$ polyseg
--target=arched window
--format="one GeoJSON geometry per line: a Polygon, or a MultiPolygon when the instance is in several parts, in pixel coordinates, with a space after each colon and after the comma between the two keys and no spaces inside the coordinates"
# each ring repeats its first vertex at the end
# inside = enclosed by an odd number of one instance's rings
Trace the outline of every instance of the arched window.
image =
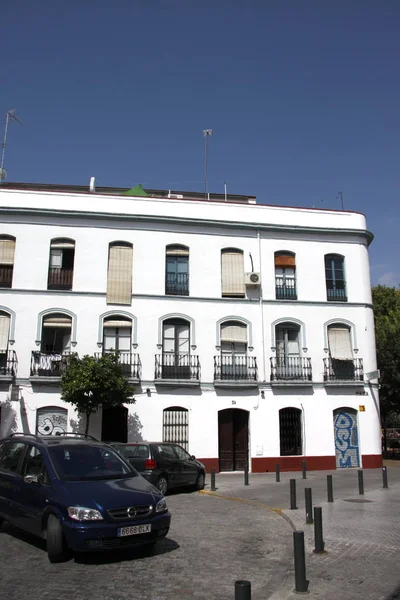
{"type": "Polygon", "coordinates": [[[176,443],[182,446],[186,450],[188,451],[189,443],[189,411],[182,407],[175,406],[164,409],[163,414],[163,441],[176,443]]]}
{"type": "Polygon", "coordinates": [[[234,248],[225,248],[221,250],[221,273],[222,297],[245,297],[244,269],[244,256],[242,250],[234,248]]]}
{"type": "Polygon", "coordinates": [[[280,455],[283,456],[302,455],[302,425],[301,410],[293,407],[290,407],[279,410],[280,436],[280,455]]]}
{"type": "Polygon", "coordinates": [[[60,377],[63,371],[66,367],[70,356],[71,337],[72,329],[72,317],[67,314],[55,312],[43,315],[40,338],[41,350],[32,352],[31,367],[31,376],[60,377]]]}
{"type": "Polygon", "coordinates": [[[166,245],[166,269],[165,292],[166,295],[176,295],[189,296],[189,249],[187,246],[177,245],[166,245]]]}
{"type": "Polygon", "coordinates": [[[274,254],[275,272],[276,299],[283,299],[296,300],[297,298],[296,283],[296,273],[295,254],[288,251],[279,251],[274,254]]]}
{"type": "Polygon", "coordinates": [[[0,235],[0,288],[11,288],[12,286],[13,272],[15,249],[16,238],[12,236],[4,235],[0,235]]]}
{"type": "Polygon", "coordinates": [[[118,361],[123,365],[124,369],[128,375],[131,373],[132,357],[132,320],[125,316],[113,315],[104,319],[103,324],[103,354],[118,352],[118,361]]]}
{"type": "Polygon", "coordinates": [[[75,248],[75,241],[67,238],[59,238],[55,239],[52,239],[50,245],[50,254],[48,278],[48,289],[58,289],[71,290],[72,288],[75,248]]]}
{"type": "Polygon", "coordinates": [[[245,323],[238,321],[223,321],[220,326],[220,341],[221,353],[220,358],[216,356],[214,380],[240,380],[257,379],[257,370],[255,358],[247,356],[248,342],[248,329],[245,323]]]}
{"type": "Polygon", "coordinates": [[[339,322],[329,325],[327,329],[329,358],[325,360],[325,380],[332,381],[352,381],[360,378],[360,374],[362,379],[362,369],[358,374],[359,366],[363,367],[360,359],[354,361],[350,326],[339,322]]]}
{"type": "Polygon", "coordinates": [[[327,301],[347,301],[346,286],[344,268],[344,257],[337,254],[329,254],[325,256],[325,271],[327,295],[327,301]]]}
{"type": "Polygon", "coordinates": [[[185,320],[177,318],[168,319],[163,322],[162,355],[161,367],[162,371],[162,379],[191,379],[190,342],[190,323],[185,320]]]}
{"type": "Polygon", "coordinates": [[[107,304],[118,304],[131,305],[132,287],[133,248],[131,243],[120,241],[109,243],[108,269],[107,284],[107,304]]]}
{"type": "Polygon", "coordinates": [[[0,374],[7,374],[9,367],[9,360],[11,359],[8,348],[9,344],[10,320],[10,314],[0,310],[0,374]]]}

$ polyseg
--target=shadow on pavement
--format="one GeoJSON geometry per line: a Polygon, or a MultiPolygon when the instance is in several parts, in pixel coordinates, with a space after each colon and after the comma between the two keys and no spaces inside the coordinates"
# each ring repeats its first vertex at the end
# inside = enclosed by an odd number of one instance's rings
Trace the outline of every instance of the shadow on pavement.
{"type": "Polygon", "coordinates": [[[385,600],[400,600],[400,583],[399,585],[390,595],[385,598],[385,600]]]}

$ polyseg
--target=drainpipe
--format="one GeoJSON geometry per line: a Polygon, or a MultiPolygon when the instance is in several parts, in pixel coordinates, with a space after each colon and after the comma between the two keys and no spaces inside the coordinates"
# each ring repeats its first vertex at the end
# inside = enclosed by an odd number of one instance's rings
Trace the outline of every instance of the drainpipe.
{"type": "Polygon", "coordinates": [[[257,230],[258,246],[259,254],[260,276],[260,296],[259,301],[261,321],[262,339],[262,370],[263,382],[266,382],[266,363],[265,340],[264,322],[263,305],[263,298],[262,275],[262,262],[261,243],[260,232],[261,231],[257,230]]]}

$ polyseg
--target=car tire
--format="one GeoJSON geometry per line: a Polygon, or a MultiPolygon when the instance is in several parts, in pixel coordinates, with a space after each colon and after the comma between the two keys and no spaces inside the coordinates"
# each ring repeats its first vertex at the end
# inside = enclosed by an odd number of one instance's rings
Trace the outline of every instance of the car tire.
{"type": "Polygon", "coordinates": [[[165,496],[167,494],[168,488],[168,480],[166,475],[161,475],[157,480],[155,487],[165,496]]]}
{"type": "Polygon", "coordinates": [[[200,472],[197,478],[196,483],[196,490],[198,490],[199,491],[204,489],[205,485],[205,474],[204,472],[200,472]]]}
{"type": "Polygon", "coordinates": [[[61,524],[57,517],[53,515],[50,515],[47,522],[47,550],[49,561],[52,563],[57,563],[66,561],[69,557],[68,549],[65,540],[61,524]]]}

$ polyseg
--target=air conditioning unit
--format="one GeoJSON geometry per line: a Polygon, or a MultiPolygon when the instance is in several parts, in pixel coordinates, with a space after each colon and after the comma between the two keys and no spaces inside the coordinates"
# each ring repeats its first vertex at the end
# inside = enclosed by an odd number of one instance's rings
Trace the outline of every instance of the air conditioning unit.
{"type": "Polygon", "coordinates": [[[245,285],[248,286],[259,286],[260,284],[260,274],[255,272],[251,272],[249,273],[245,273],[245,285]]]}

